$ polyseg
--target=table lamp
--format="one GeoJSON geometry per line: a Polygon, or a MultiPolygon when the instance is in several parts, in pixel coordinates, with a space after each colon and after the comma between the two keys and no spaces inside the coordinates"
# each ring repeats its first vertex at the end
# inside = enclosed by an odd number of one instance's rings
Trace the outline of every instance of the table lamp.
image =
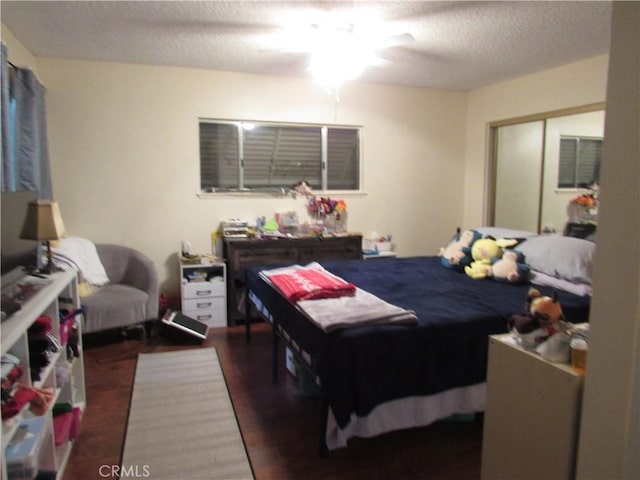
{"type": "Polygon", "coordinates": [[[62,238],[65,234],[65,230],[58,203],[52,200],[36,200],[29,203],[27,213],[21,234],[21,238],[30,240],[45,241],[47,250],[47,263],[41,272],[46,274],[50,274],[60,269],[53,264],[50,241],[62,238]]]}

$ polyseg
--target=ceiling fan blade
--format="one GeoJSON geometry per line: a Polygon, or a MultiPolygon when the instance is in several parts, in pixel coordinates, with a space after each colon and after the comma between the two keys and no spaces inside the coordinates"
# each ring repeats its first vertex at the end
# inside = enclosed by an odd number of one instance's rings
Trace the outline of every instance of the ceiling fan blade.
{"type": "Polygon", "coordinates": [[[390,48],[398,46],[405,45],[414,41],[415,41],[415,37],[411,34],[407,32],[401,34],[388,36],[381,41],[381,48],[390,48]]]}
{"type": "Polygon", "coordinates": [[[391,66],[394,62],[392,61],[377,55],[375,55],[370,59],[369,64],[369,65],[382,68],[391,66]]]}

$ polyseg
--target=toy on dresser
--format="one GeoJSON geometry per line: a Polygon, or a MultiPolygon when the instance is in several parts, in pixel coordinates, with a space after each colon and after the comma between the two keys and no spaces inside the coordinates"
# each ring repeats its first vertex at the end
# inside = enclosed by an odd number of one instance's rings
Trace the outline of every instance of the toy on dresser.
{"type": "Polygon", "coordinates": [[[509,329],[523,347],[538,352],[545,360],[560,362],[568,362],[570,354],[569,344],[574,325],[566,321],[556,293],[552,296],[543,295],[536,288],[530,288],[527,295],[527,312],[512,315],[508,322],[509,329]]]}

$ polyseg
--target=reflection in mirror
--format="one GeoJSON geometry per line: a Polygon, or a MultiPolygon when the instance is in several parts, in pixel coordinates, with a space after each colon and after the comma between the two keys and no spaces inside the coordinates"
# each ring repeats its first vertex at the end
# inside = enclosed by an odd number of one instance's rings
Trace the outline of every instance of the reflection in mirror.
{"type": "Polygon", "coordinates": [[[577,178],[578,185],[564,186],[559,186],[559,182],[561,162],[561,147],[562,139],[573,137],[599,141],[599,152],[601,152],[604,133],[604,110],[589,112],[549,119],[546,121],[543,188],[541,202],[541,228],[552,227],[561,232],[569,220],[569,212],[572,201],[581,194],[588,193],[592,180],[599,180],[599,158],[596,166],[594,162],[586,162],[582,169],[583,171],[577,178]]]}
{"type": "MultiPolygon", "coordinates": [[[[539,232],[546,231],[564,231],[568,223],[576,218],[569,218],[582,194],[592,195],[591,186],[598,183],[604,130],[604,105],[576,109],[577,113],[552,113],[501,124],[492,127],[493,143],[493,203],[489,218],[494,226],[539,232]]],[[[597,219],[597,204],[595,211],[592,205],[581,219],[594,224],[597,219]]]]}
{"type": "Polygon", "coordinates": [[[500,127],[496,134],[497,157],[496,162],[495,205],[494,222],[496,226],[512,228],[518,230],[539,231],[539,211],[542,169],[542,146],[544,138],[544,121],[537,121],[500,127]]]}

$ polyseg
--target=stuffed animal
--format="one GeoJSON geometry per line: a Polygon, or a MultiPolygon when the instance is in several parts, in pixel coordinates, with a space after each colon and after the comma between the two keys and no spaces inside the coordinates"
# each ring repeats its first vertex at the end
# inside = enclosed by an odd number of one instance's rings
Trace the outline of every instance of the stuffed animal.
{"type": "Polygon", "coordinates": [[[463,269],[471,263],[471,245],[482,236],[477,230],[467,230],[462,233],[458,227],[455,238],[445,247],[440,248],[438,254],[441,258],[441,262],[443,266],[459,271],[463,271],[463,269]]]}
{"type": "Polygon", "coordinates": [[[512,283],[521,283],[527,279],[529,272],[529,266],[524,262],[524,258],[523,254],[514,250],[504,250],[500,259],[493,259],[490,267],[489,268],[486,275],[498,281],[512,283]]]}
{"type": "Polygon", "coordinates": [[[535,288],[530,288],[528,292],[528,297],[529,311],[549,333],[550,335],[562,330],[566,330],[566,324],[564,315],[556,293],[552,297],[544,296],[535,288]]]}
{"type": "Polygon", "coordinates": [[[535,348],[551,336],[557,333],[568,330],[570,326],[565,320],[560,303],[557,298],[557,293],[552,296],[543,296],[536,288],[530,288],[527,294],[527,312],[512,315],[508,322],[509,329],[519,340],[524,347],[535,348]]]}
{"type": "Polygon", "coordinates": [[[492,260],[501,256],[502,250],[498,245],[497,241],[492,237],[485,237],[475,241],[472,246],[471,251],[473,262],[468,266],[464,270],[467,275],[474,279],[483,279],[487,277],[492,260]]]}

